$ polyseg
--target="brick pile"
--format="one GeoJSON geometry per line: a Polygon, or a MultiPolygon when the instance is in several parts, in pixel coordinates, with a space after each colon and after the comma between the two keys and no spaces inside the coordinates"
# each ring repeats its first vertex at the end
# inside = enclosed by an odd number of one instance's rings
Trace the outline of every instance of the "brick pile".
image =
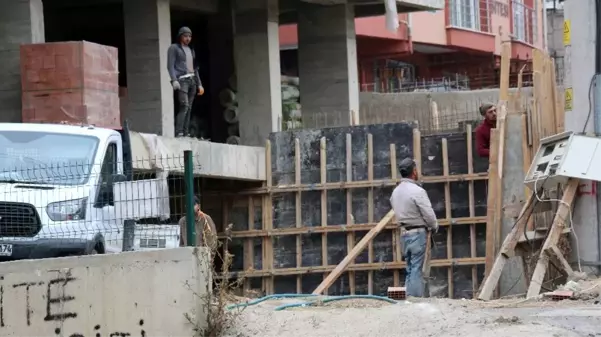
{"type": "Polygon", "coordinates": [[[79,42],[63,42],[25,45],[21,46],[22,110],[22,122],[49,123],[92,124],[100,127],[113,128],[120,128],[120,112],[118,78],[118,53],[116,48],[83,41],[79,42]]]}

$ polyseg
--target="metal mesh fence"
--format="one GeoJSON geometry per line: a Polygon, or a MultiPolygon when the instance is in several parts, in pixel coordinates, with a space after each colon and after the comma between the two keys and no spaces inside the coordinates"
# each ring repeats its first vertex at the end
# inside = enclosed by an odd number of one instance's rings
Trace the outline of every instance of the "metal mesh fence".
{"type": "MultiPolygon", "coordinates": [[[[134,162],[133,167],[147,167],[149,170],[135,170],[130,174],[124,171],[124,163],[108,150],[103,163],[97,165],[68,154],[56,157],[50,154],[33,154],[5,149],[3,154],[0,176],[0,261],[33,258],[43,258],[177,247],[180,245],[181,231],[178,222],[185,216],[186,186],[192,185],[198,193],[201,181],[186,183],[184,177],[184,154],[134,162]],[[162,170],[153,170],[159,160],[162,170]]],[[[193,169],[198,171],[200,165],[193,163],[193,169]]]]}

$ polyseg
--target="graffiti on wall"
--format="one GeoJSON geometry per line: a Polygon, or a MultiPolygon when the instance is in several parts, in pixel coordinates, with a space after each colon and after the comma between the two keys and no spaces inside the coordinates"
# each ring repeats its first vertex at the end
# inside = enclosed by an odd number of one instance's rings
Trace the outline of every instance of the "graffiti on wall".
{"type": "MultiPolygon", "coordinates": [[[[79,314],[75,308],[88,306],[77,305],[78,300],[70,289],[78,280],[68,271],[46,281],[36,281],[13,283],[7,282],[4,277],[0,276],[0,335],[4,335],[1,331],[6,329],[16,335],[25,328],[42,324],[47,325],[48,336],[54,335],[64,337],[87,337],[82,332],[63,331],[64,323],[68,321],[77,320],[79,314]],[[16,298],[23,303],[7,303],[6,299],[9,291],[14,302],[16,298]]],[[[144,320],[140,319],[137,323],[139,330],[126,332],[103,327],[98,324],[93,327],[94,335],[89,337],[147,337],[144,328],[144,320]]]]}

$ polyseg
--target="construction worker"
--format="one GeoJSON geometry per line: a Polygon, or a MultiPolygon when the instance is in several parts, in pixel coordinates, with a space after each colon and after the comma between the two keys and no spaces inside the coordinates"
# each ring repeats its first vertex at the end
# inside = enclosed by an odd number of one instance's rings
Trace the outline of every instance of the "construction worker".
{"type": "MultiPolygon", "coordinates": [[[[194,201],[195,226],[196,236],[196,246],[207,246],[214,252],[217,248],[217,232],[215,224],[211,217],[200,209],[200,202],[199,198],[195,196],[194,201]]],[[[187,223],[185,215],[179,220],[180,232],[180,247],[187,246],[187,223]]]]}
{"type": "Polygon", "coordinates": [[[177,37],[177,43],[172,44],[167,51],[167,66],[173,89],[177,92],[177,98],[179,105],[179,109],[176,118],[175,132],[176,137],[189,136],[189,128],[191,111],[195,96],[204,94],[204,89],[200,78],[196,61],[194,49],[189,46],[192,38],[192,31],[187,27],[183,27],[179,29],[177,37]]]}
{"type": "Polygon", "coordinates": [[[490,149],[490,137],[491,129],[496,128],[496,109],[495,105],[491,104],[482,104],[479,109],[480,114],[484,117],[484,121],[475,129],[476,137],[476,146],[477,152],[480,157],[488,158],[490,149]]]}
{"type": "Polygon", "coordinates": [[[407,296],[419,297],[423,297],[424,289],[424,283],[422,271],[424,261],[426,253],[427,239],[427,231],[438,231],[438,225],[436,216],[428,196],[426,192],[418,181],[418,175],[416,165],[413,159],[409,158],[405,158],[400,162],[399,169],[402,178],[400,183],[394,190],[390,199],[391,205],[395,215],[396,221],[402,230],[401,239],[402,251],[407,264],[405,285],[407,296]]]}

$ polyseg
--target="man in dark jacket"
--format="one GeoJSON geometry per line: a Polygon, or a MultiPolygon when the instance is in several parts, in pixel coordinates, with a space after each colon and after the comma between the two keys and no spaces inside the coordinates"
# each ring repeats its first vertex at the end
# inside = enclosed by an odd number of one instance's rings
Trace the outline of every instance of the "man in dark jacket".
{"type": "Polygon", "coordinates": [[[176,118],[176,122],[175,131],[176,137],[189,136],[189,127],[192,104],[196,95],[204,95],[204,90],[200,78],[196,62],[194,50],[189,46],[192,36],[191,30],[187,27],[183,27],[179,29],[177,37],[177,43],[171,45],[168,50],[167,54],[167,66],[172,86],[177,93],[177,97],[179,104],[179,109],[176,118]]]}
{"type": "Polygon", "coordinates": [[[496,107],[492,104],[483,104],[479,109],[480,114],[484,117],[484,121],[475,130],[476,146],[477,152],[480,157],[488,158],[490,150],[490,134],[492,128],[496,128],[496,122],[497,118],[496,113],[496,107]]]}

